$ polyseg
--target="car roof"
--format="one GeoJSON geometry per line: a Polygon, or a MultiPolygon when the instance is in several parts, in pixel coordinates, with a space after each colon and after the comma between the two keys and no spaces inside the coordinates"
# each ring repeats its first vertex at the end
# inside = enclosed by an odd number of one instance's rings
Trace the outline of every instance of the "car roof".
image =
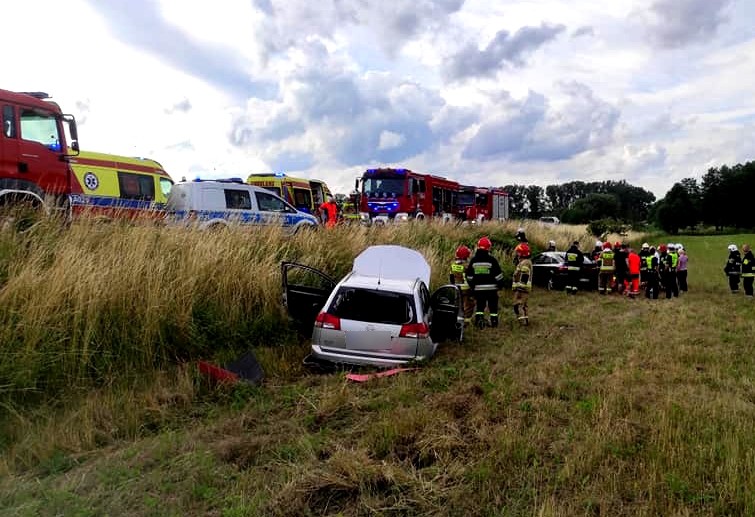
{"type": "Polygon", "coordinates": [[[375,290],[380,291],[413,295],[414,289],[417,279],[412,280],[380,279],[377,277],[360,275],[353,272],[341,281],[341,287],[348,287],[375,290]]]}
{"type": "Polygon", "coordinates": [[[357,256],[354,260],[352,270],[354,274],[363,277],[371,277],[382,281],[395,280],[413,283],[418,279],[429,285],[430,281],[430,267],[423,255],[417,251],[405,247],[393,245],[379,245],[369,247],[357,256]]]}

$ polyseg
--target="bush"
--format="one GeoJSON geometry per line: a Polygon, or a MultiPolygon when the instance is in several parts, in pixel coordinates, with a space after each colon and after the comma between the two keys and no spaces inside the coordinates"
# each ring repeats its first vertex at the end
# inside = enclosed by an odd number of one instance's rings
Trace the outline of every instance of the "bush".
{"type": "Polygon", "coordinates": [[[612,218],[606,218],[592,221],[588,224],[587,231],[592,235],[598,238],[602,238],[608,234],[616,234],[623,235],[629,232],[632,226],[612,218]]]}

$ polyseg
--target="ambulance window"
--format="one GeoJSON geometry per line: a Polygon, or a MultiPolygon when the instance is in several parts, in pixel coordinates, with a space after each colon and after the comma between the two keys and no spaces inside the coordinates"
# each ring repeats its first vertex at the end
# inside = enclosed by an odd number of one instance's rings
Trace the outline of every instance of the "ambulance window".
{"type": "Polygon", "coordinates": [[[277,212],[285,212],[289,211],[286,203],[278,197],[262,192],[257,192],[255,193],[258,206],[260,211],[277,212]]]}
{"type": "Polygon", "coordinates": [[[311,205],[311,194],[309,190],[303,189],[294,189],[294,206],[298,209],[310,209],[311,205]]]}
{"type": "Polygon", "coordinates": [[[13,106],[3,106],[3,133],[6,138],[16,138],[16,128],[15,111],[13,106]]]}
{"type": "Polygon", "coordinates": [[[240,190],[224,189],[226,204],[226,208],[231,209],[251,210],[251,200],[249,191],[245,190],[240,190]]]}
{"type": "Polygon", "coordinates": [[[155,185],[153,176],[147,175],[128,173],[119,171],[118,176],[120,192],[120,197],[126,199],[132,199],[146,201],[152,201],[155,197],[155,185]]]}
{"type": "Polygon", "coordinates": [[[280,196],[281,195],[280,188],[278,187],[263,187],[264,189],[269,191],[276,195],[280,196]]]}
{"type": "Polygon", "coordinates": [[[20,131],[22,139],[39,143],[46,146],[50,149],[56,151],[60,150],[60,138],[56,119],[52,114],[30,109],[22,109],[20,116],[20,131]]]}
{"type": "Polygon", "coordinates": [[[167,198],[169,195],[171,191],[173,184],[174,183],[170,180],[165,178],[160,178],[160,188],[163,195],[167,198]]]}

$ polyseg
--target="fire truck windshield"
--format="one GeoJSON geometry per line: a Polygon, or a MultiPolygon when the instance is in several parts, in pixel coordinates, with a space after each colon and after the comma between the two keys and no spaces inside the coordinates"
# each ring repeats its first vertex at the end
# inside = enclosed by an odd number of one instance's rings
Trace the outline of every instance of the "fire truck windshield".
{"type": "Polygon", "coordinates": [[[369,197],[378,197],[393,198],[404,195],[404,189],[405,179],[390,178],[378,178],[372,177],[364,179],[364,194],[369,197]]]}
{"type": "Polygon", "coordinates": [[[475,192],[459,192],[458,203],[461,206],[471,206],[475,204],[475,192]]]}

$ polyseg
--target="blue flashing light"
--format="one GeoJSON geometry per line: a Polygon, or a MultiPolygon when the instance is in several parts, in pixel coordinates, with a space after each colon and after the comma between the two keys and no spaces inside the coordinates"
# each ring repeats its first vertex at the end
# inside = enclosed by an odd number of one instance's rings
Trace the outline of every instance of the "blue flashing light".
{"type": "Polygon", "coordinates": [[[395,171],[400,174],[404,174],[406,173],[406,169],[402,169],[404,168],[400,169],[396,169],[395,171]]]}
{"type": "Polygon", "coordinates": [[[192,181],[196,182],[200,182],[202,181],[200,177],[201,176],[196,176],[196,178],[192,181]]]}
{"type": "Polygon", "coordinates": [[[285,177],[285,173],[281,172],[277,172],[273,174],[275,175],[273,176],[278,177],[285,177]]]}
{"type": "Polygon", "coordinates": [[[373,174],[378,171],[375,169],[369,169],[368,168],[367,173],[372,174],[373,174]]]}

